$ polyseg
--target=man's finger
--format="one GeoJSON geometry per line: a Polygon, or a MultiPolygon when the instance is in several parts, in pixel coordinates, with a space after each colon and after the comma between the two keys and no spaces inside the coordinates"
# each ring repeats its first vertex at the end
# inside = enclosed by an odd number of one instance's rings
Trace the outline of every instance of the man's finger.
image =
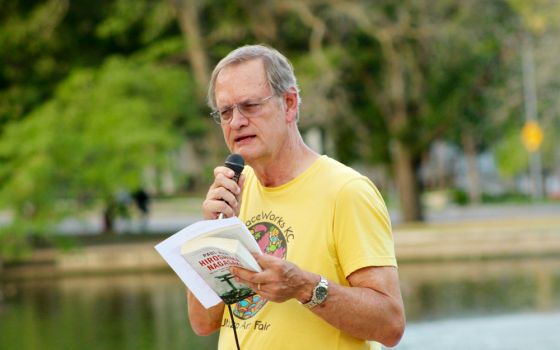
{"type": "Polygon", "coordinates": [[[219,173],[220,174],[225,174],[226,176],[227,177],[231,179],[234,176],[235,172],[231,169],[224,166],[219,166],[215,168],[214,169],[214,177],[217,177],[219,173]]]}
{"type": "Polygon", "coordinates": [[[237,195],[240,191],[239,186],[235,181],[225,175],[220,173],[216,177],[212,186],[214,188],[218,188],[222,187],[227,189],[229,191],[237,195]]]}
{"type": "Polygon", "coordinates": [[[273,256],[268,254],[264,254],[252,253],[256,260],[263,269],[266,267],[272,266],[274,264],[278,262],[278,260],[283,261],[282,259],[273,256]]]}

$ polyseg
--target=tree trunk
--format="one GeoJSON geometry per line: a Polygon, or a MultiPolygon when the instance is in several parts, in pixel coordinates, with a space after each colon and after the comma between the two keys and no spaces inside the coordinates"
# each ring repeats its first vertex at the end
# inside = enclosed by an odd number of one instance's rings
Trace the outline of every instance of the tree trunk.
{"type": "Polygon", "coordinates": [[[467,162],[467,168],[468,190],[469,202],[472,204],[480,204],[481,202],[480,175],[477,160],[477,156],[476,147],[475,143],[474,138],[471,132],[463,132],[461,139],[462,143],[467,162]]]}
{"type": "Polygon", "coordinates": [[[204,49],[200,31],[198,19],[199,15],[200,0],[171,0],[172,4],[175,9],[179,25],[184,38],[187,50],[187,54],[192,68],[193,76],[197,84],[197,89],[200,95],[204,95],[208,81],[208,74],[209,76],[207,57],[204,49]]]}
{"type": "Polygon", "coordinates": [[[115,222],[116,216],[116,204],[113,202],[106,204],[106,207],[103,212],[103,224],[102,233],[105,234],[113,234],[115,230],[114,229],[115,222]]]}
{"type": "Polygon", "coordinates": [[[415,163],[411,153],[401,141],[395,140],[392,149],[392,153],[393,163],[399,195],[401,210],[401,221],[406,222],[421,221],[423,218],[422,208],[420,198],[420,191],[415,163]]]}
{"type": "MultiPolygon", "coordinates": [[[[204,40],[201,34],[199,19],[200,10],[203,0],[169,0],[176,12],[178,22],[186,47],[186,55],[189,60],[193,77],[195,81],[197,89],[197,95],[201,100],[205,100],[210,74],[208,58],[203,44],[204,40]]],[[[215,130],[211,130],[206,136],[203,149],[195,146],[196,155],[198,158],[197,163],[201,165],[201,169],[205,167],[212,166],[221,162],[221,151],[223,148],[223,139],[221,133],[215,130]]],[[[209,128],[218,128],[208,116],[208,122],[209,128]]]]}

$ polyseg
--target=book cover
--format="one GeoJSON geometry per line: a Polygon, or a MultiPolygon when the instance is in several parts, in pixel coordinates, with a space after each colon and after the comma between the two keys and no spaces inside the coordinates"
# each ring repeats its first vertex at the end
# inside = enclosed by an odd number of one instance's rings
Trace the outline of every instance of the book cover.
{"type": "Polygon", "coordinates": [[[252,255],[239,240],[233,239],[209,236],[195,239],[184,243],[181,248],[181,254],[184,258],[226,304],[231,304],[244,299],[256,293],[247,285],[236,281],[230,272],[230,268],[234,266],[239,267],[258,272],[262,270],[252,255]]]}
{"type": "MultiPolygon", "coordinates": [[[[213,237],[232,239],[241,243],[244,248],[250,253],[262,254],[262,253],[256,241],[243,222],[235,216],[231,218],[216,220],[204,220],[196,222],[184,228],[166,239],[155,246],[156,250],[173,270],[187,287],[200,302],[204,307],[209,308],[221,302],[222,299],[216,291],[205,281],[200,272],[195,269],[196,263],[193,267],[181,254],[181,249],[186,242],[201,240],[206,238],[213,237]]],[[[227,275],[221,278],[227,280],[227,275]]],[[[230,283],[234,279],[229,279],[230,283]]]]}

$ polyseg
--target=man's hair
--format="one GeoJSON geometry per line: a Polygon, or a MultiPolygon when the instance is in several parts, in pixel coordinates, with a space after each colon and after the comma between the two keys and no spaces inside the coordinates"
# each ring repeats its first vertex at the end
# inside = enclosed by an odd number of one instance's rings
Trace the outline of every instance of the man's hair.
{"type": "Polygon", "coordinates": [[[217,64],[212,73],[209,85],[207,100],[208,106],[213,110],[217,110],[215,95],[215,85],[216,79],[221,70],[228,66],[242,63],[254,59],[261,59],[264,64],[268,83],[274,95],[280,96],[289,89],[293,87],[297,91],[298,112],[299,117],[299,106],[301,102],[299,95],[299,90],[293,68],[291,64],[287,58],[275,49],[262,45],[245,45],[232,51],[217,64]]]}

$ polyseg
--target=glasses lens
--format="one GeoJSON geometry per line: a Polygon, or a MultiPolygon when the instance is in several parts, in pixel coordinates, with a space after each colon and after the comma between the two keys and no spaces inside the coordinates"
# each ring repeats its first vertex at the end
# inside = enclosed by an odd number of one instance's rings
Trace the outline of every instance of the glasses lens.
{"type": "Polygon", "coordinates": [[[238,108],[243,115],[249,117],[251,117],[257,114],[260,110],[264,102],[247,102],[242,104],[238,105],[238,108]]]}
{"type": "Polygon", "coordinates": [[[233,116],[233,111],[236,107],[240,113],[245,117],[250,118],[256,116],[260,111],[263,105],[275,95],[272,95],[258,101],[250,101],[237,104],[234,105],[222,110],[211,112],[210,114],[216,123],[220,124],[229,122],[233,116]]]}

